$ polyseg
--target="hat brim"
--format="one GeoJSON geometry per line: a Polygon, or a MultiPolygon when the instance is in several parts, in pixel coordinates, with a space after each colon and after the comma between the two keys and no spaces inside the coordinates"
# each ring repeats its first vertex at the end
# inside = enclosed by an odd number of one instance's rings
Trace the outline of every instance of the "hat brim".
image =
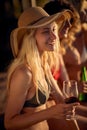
{"type": "Polygon", "coordinates": [[[15,44],[15,42],[18,42],[18,46],[20,46],[20,44],[22,41],[23,37],[27,30],[31,29],[40,28],[38,27],[43,27],[53,22],[54,21],[58,22],[56,23],[61,23],[67,20],[67,19],[71,19],[69,18],[73,17],[73,13],[69,10],[65,10],[65,11],[58,13],[55,14],[50,16],[50,15],[46,17],[44,17],[41,19],[37,21],[31,25],[26,26],[17,28],[12,31],[10,37],[11,42],[11,46],[14,58],[15,57],[16,57],[18,52],[18,48],[15,44]]]}
{"type": "Polygon", "coordinates": [[[50,15],[46,17],[44,17],[38,21],[31,25],[29,25],[29,28],[35,28],[42,27],[54,21],[57,21],[58,23],[63,21],[67,19],[70,19],[72,16],[72,12],[68,10],[65,11],[51,15],[50,17],[50,15]]]}

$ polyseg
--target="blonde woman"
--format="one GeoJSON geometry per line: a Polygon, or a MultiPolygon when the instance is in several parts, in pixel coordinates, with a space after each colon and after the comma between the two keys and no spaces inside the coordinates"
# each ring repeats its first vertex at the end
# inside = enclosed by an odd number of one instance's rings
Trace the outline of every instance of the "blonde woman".
{"type": "MultiPolygon", "coordinates": [[[[57,14],[50,16],[40,7],[32,7],[28,9],[27,9],[23,12],[19,18],[18,23],[18,28],[12,31],[11,36],[11,45],[13,53],[13,54],[15,58],[10,67],[8,73],[8,99],[5,112],[5,128],[8,130],[49,130],[48,124],[47,123],[47,119],[53,118],[60,119],[65,119],[67,114],[68,114],[68,110],[72,115],[73,111],[73,106],[79,105],[77,104],[79,103],[68,104],[64,104],[62,92],[60,90],[55,80],[54,79],[50,70],[50,66],[52,66],[53,62],[57,62],[55,55],[59,52],[58,51],[59,44],[57,43],[59,40],[57,32],[58,32],[58,28],[57,24],[64,21],[65,20],[65,16],[70,17],[71,13],[68,11],[61,12],[61,14],[57,14]],[[52,105],[48,108],[46,106],[47,101],[51,102],[48,100],[52,93],[56,103],[52,105]]],[[[57,65],[55,68],[57,69],[57,65]]]]}

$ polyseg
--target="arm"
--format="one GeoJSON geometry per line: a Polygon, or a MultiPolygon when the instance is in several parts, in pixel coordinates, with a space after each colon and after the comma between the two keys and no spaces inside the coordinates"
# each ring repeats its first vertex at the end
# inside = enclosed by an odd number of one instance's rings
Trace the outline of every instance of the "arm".
{"type": "Polygon", "coordinates": [[[10,84],[8,101],[7,104],[5,112],[5,125],[6,129],[13,130],[19,130],[28,128],[33,125],[39,122],[46,120],[50,118],[56,118],[60,119],[61,118],[65,118],[65,115],[67,111],[65,113],[65,109],[68,107],[71,111],[72,105],[60,104],[55,105],[47,109],[46,108],[46,107],[43,107],[44,105],[45,106],[45,104],[43,105],[41,109],[36,108],[32,108],[28,110],[30,111],[26,113],[21,113],[23,109],[23,106],[27,96],[27,92],[29,91],[31,87],[32,77],[31,73],[29,72],[26,74],[23,72],[19,70],[16,72],[14,72],[14,74],[12,76],[10,84]],[[35,111],[38,109],[40,111],[35,111]],[[33,112],[31,111],[32,109],[33,111],[33,112]]]}
{"type": "Polygon", "coordinates": [[[77,109],[82,111],[86,113],[87,111],[87,106],[81,105],[80,104],[77,108],[77,109]]]}
{"type": "Polygon", "coordinates": [[[82,123],[87,124],[87,117],[79,115],[76,115],[77,122],[78,121],[80,121],[82,123]]]}
{"type": "Polygon", "coordinates": [[[32,125],[47,119],[54,115],[56,115],[56,111],[53,113],[54,110],[52,109],[45,110],[45,107],[42,108],[41,111],[37,112],[33,112],[33,114],[31,110],[33,109],[33,108],[29,110],[29,112],[21,114],[21,113],[23,110],[23,106],[27,96],[27,94],[31,87],[32,77],[32,75],[29,71],[28,74],[24,74],[26,73],[21,71],[22,70],[17,70],[12,76],[10,84],[10,87],[8,100],[5,112],[5,125],[6,129],[19,130],[27,128],[31,126],[32,125]]]}

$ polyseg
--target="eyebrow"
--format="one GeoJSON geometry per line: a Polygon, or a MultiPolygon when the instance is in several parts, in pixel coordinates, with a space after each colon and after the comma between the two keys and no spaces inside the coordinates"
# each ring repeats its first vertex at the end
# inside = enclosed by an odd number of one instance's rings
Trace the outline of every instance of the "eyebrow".
{"type": "MultiPolygon", "coordinates": [[[[46,30],[50,29],[50,27],[45,27],[42,29],[46,30]]],[[[52,28],[56,28],[55,24],[52,28]]]]}
{"type": "Polygon", "coordinates": [[[48,27],[44,27],[46,28],[42,28],[45,30],[51,29],[48,27]]]}

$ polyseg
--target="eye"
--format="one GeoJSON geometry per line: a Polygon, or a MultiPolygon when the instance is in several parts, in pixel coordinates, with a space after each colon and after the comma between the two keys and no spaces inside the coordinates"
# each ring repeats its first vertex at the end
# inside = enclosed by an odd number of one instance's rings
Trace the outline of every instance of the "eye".
{"type": "Polygon", "coordinates": [[[53,29],[53,32],[56,32],[57,30],[57,28],[55,26],[53,29]]]}
{"type": "Polygon", "coordinates": [[[50,33],[50,29],[49,28],[45,28],[42,30],[42,34],[45,34],[50,33]]]}
{"type": "Polygon", "coordinates": [[[48,30],[46,30],[42,32],[43,34],[51,32],[48,30]]]}
{"type": "Polygon", "coordinates": [[[54,28],[53,31],[54,32],[57,30],[54,28]]]}

